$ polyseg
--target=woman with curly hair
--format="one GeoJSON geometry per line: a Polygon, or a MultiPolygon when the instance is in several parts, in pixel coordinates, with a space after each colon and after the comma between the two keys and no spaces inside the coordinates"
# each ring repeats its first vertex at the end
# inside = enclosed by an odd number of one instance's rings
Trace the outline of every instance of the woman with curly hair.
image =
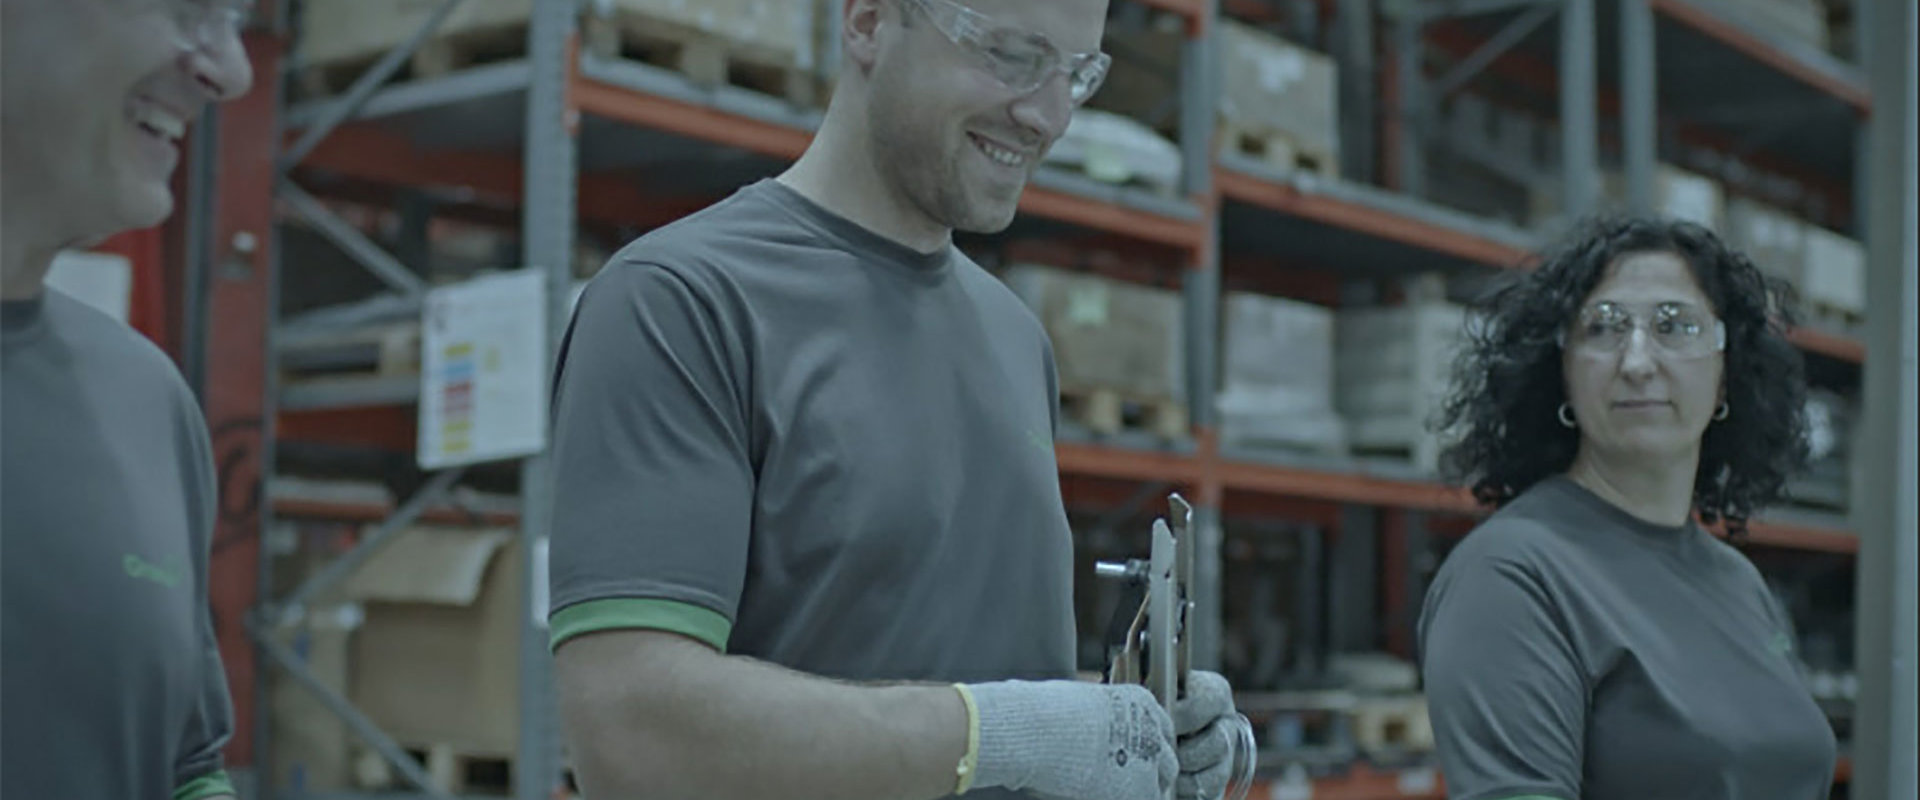
{"type": "Polygon", "coordinates": [[[1832,731],[1797,672],[1788,625],[1751,562],[1701,527],[1723,521],[1732,540],[1741,540],[1750,514],[1780,497],[1786,479],[1806,461],[1803,370],[1798,352],[1783,336],[1785,292],[1704,227],[1684,222],[1623,217],[1590,222],[1534,270],[1492,297],[1456,366],[1454,385],[1439,422],[1457,436],[1442,458],[1448,473],[1494,510],[1446,559],[1429,590],[1417,629],[1421,666],[1448,793],[1459,800],[1534,798],[1605,800],[1823,798],[1829,794],[1837,750],[1832,731]]]}

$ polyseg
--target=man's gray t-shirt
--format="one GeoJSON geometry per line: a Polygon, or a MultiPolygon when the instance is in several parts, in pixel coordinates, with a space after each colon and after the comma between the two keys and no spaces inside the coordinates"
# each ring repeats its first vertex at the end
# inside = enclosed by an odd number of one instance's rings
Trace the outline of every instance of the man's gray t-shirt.
{"type": "Polygon", "coordinates": [[[219,751],[231,734],[231,709],[208,606],[207,564],[216,508],[208,432],[194,398],[165,354],[123,324],[51,288],[35,299],[0,303],[0,687],[0,797],[190,799],[231,793],[219,751]]]}
{"type": "Polygon", "coordinates": [[[1837,751],[1832,729],[1803,682],[1793,659],[1789,630],[1757,569],[1743,555],[1693,524],[1671,529],[1639,520],[1561,475],[1535,485],[1482,524],[1447,557],[1429,590],[1418,628],[1425,687],[1449,796],[1461,800],[1531,797],[1590,800],[1811,800],[1829,795],[1837,751]]]}
{"type": "Polygon", "coordinates": [[[1071,542],[1052,445],[1057,399],[1051,348],[1036,318],[998,280],[953,248],[921,254],[833,215],[778,181],[766,180],[626,246],[584,291],[561,350],[553,393],[555,502],[551,549],[552,642],[609,628],[657,628],[685,633],[721,649],[818,675],[849,680],[971,681],[1070,678],[1075,666],[1071,542]]]}

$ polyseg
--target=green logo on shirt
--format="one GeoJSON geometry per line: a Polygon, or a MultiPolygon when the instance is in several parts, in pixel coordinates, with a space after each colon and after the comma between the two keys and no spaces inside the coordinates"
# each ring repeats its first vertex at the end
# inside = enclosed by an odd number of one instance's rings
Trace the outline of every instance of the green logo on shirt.
{"type": "Polygon", "coordinates": [[[163,567],[149,563],[136,554],[128,553],[123,558],[123,568],[129,577],[149,580],[169,588],[176,588],[182,580],[183,567],[163,567]]]}
{"type": "Polygon", "coordinates": [[[1029,428],[1026,432],[1029,440],[1031,444],[1050,455],[1053,453],[1053,443],[1051,439],[1041,435],[1029,428]]]}

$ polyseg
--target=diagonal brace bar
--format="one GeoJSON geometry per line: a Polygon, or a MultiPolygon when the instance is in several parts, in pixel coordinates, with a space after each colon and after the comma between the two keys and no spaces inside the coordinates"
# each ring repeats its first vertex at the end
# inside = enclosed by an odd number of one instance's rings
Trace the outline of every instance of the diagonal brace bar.
{"type": "Polygon", "coordinates": [[[1550,7],[1559,5],[1559,0],[1438,0],[1411,0],[1408,11],[1427,21],[1442,19],[1474,17],[1498,13],[1520,8],[1545,6],[1550,7]]]}
{"type": "Polygon", "coordinates": [[[280,181],[280,196],[289,209],[312,225],[370,272],[414,302],[419,303],[426,290],[425,282],[380,246],[369,239],[291,181],[280,181]]]}
{"type": "Polygon", "coordinates": [[[1558,12],[1557,5],[1544,4],[1535,6],[1505,25],[1492,37],[1436,81],[1432,88],[1435,97],[1445,97],[1450,95],[1508,51],[1516,46],[1558,12]]]}
{"type": "Polygon", "coordinates": [[[434,797],[448,797],[439,790],[418,763],[406,754],[400,746],[345,698],[317,678],[300,657],[285,644],[266,634],[249,621],[247,628],[249,634],[268,656],[318,699],[416,788],[434,797]]]}
{"type": "Polygon", "coordinates": [[[1169,488],[1167,484],[1160,482],[1147,482],[1142,484],[1124,502],[1108,511],[1091,529],[1107,531],[1116,530],[1120,524],[1137,513],[1150,501],[1158,497],[1169,488]]]}
{"type": "Polygon", "coordinates": [[[401,65],[412,56],[432,33],[437,30],[462,0],[442,0],[440,4],[407,40],[384,56],[357,79],[343,98],[328,106],[325,114],[302,134],[300,139],[283,154],[278,163],[278,171],[283,177],[308,156],[325,137],[341,123],[357,114],[372,95],[401,65]]]}
{"type": "Polygon", "coordinates": [[[302,583],[297,589],[276,604],[266,618],[276,626],[289,624],[304,614],[305,604],[318,594],[330,588],[348,576],[404,528],[412,523],[431,504],[438,500],[463,473],[465,468],[454,468],[436,474],[386,520],[351,550],[302,583]]]}

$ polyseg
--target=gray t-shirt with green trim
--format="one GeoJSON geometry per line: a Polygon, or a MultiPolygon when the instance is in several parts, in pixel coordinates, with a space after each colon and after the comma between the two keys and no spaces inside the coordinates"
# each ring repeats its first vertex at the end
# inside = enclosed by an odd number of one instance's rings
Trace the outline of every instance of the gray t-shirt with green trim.
{"type": "Polygon", "coordinates": [[[207,564],[216,511],[213,468],[207,430],[196,401],[165,354],[125,325],[51,288],[35,299],[0,303],[0,687],[0,795],[9,798],[194,798],[229,792],[220,752],[231,733],[231,707],[208,607],[207,564]]]}
{"type": "Polygon", "coordinates": [[[552,454],[555,476],[550,572],[555,646],[586,630],[627,627],[675,629],[741,655],[839,679],[945,681],[1072,677],[1075,664],[1071,542],[1052,445],[1058,400],[1050,345],[1036,318],[1004,285],[954,248],[921,254],[829,213],[778,181],[766,180],[626,246],[584,291],[563,344],[554,385],[552,454]]]}
{"type": "Polygon", "coordinates": [[[1637,519],[1560,475],[1538,484],[1485,521],[1448,556],[1431,586],[1417,627],[1425,686],[1449,797],[1461,800],[1531,797],[1589,800],[1810,800],[1828,797],[1837,756],[1833,730],[1806,688],[1793,658],[1790,628],[1749,559],[1695,525],[1669,529],[1637,519]]]}

